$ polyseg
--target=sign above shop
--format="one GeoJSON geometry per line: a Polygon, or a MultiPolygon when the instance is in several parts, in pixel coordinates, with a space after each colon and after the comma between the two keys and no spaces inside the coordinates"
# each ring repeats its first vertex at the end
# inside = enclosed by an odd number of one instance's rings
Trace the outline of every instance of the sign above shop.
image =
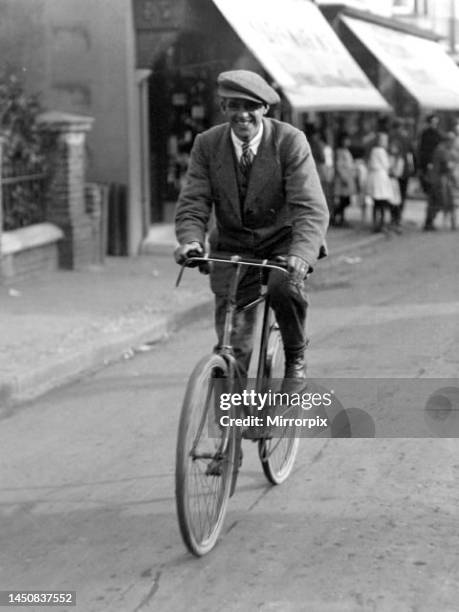
{"type": "Polygon", "coordinates": [[[454,62],[437,42],[362,20],[342,15],[341,19],[402,86],[414,97],[421,107],[431,110],[459,110],[459,69],[454,62]]]}
{"type": "Polygon", "coordinates": [[[215,4],[245,44],[264,67],[296,110],[390,110],[389,106],[345,48],[318,8],[313,3],[299,0],[214,0],[215,4]]]}

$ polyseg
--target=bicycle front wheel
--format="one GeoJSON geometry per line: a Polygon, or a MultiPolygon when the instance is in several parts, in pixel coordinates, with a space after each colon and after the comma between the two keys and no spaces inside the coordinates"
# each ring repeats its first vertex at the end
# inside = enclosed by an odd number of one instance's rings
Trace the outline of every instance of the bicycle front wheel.
{"type": "Polygon", "coordinates": [[[182,407],[178,435],[176,454],[176,501],[179,525],[182,537],[187,548],[196,556],[202,556],[213,548],[221,531],[228,502],[234,465],[236,440],[234,427],[220,427],[219,422],[220,408],[218,404],[218,394],[230,388],[227,364],[221,356],[214,354],[202,359],[195,368],[189,380],[182,407]]]}
{"type": "MultiPolygon", "coordinates": [[[[263,471],[269,482],[276,485],[283,483],[290,475],[298,452],[299,442],[295,426],[286,425],[277,429],[276,437],[259,439],[258,451],[263,471]]],[[[277,323],[273,323],[270,328],[267,346],[264,381],[267,389],[271,387],[273,380],[281,381],[283,377],[285,361],[282,339],[277,323]]]]}

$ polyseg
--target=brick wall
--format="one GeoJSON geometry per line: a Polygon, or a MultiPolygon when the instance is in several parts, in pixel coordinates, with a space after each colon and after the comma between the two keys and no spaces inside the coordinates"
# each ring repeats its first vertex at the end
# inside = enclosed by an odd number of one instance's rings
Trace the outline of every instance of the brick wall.
{"type": "MultiPolygon", "coordinates": [[[[105,252],[102,204],[103,186],[93,185],[89,189],[85,182],[86,155],[85,151],[86,135],[92,126],[93,118],[56,112],[47,112],[40,117],[41,127],[49,134],[50,150],[49,156],[50,176],[46,193],[47,215],[47,223],[20,229],[13,232],[0,232],[0,280],[54,270],[58,267],[69,269],[74,269],[103,262],[105,252]]],[[[2,228],[2,206],[0,197],[0,231],[2,228]]],[[[1,168],[1,139],[0,141],[0,170],[1,168]]]]}
{"type": "Polygon", "coordinates": [[[20,280],[48,272],[56,271],[58,267],[58,248],[57,243],[50,243],[4,256],[1,261],[1,279],[6,282],[13,280],[20,280]]]}
{"type": "Polygon", "coordinates": [[[7,281],[11,279],[23,278],[33,275],[56,270],[58,266],[58,244],[63,236],[62,230],[50,223],[41,223],[7,232],[3,232],[0,241],[0,246],[2,253],[0,260],[0,281],[7,281]]]}

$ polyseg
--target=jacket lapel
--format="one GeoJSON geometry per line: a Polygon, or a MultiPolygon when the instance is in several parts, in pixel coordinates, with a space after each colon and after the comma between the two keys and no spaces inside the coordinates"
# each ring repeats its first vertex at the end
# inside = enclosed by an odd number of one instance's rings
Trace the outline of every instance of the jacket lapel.
{"type": "Polygon", "coordinates": [[[222,134],[217,150],[216,155],[217,162],[216,165],[219,188],[224,192],[234,209],[235,214],[240,217],[239,195],[238,192],[236,172],[234,163],[233,146],[231,141],[229,125],[222,134]]]}

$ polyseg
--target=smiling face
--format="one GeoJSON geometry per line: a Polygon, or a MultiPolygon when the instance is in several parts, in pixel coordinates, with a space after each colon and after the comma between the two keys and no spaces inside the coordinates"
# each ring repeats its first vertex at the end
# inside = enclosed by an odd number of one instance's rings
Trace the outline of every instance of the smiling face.
{"type": "Polygon", "coordinates": [[[262,122],[263,117],[267,112],[269,107],[262,103],[240,98],[224,98],[221,103],[222,112],[229,122],[231,127],[238,138],[243,141],[248,141],[252,140],[259,130],[262,122]]]}

